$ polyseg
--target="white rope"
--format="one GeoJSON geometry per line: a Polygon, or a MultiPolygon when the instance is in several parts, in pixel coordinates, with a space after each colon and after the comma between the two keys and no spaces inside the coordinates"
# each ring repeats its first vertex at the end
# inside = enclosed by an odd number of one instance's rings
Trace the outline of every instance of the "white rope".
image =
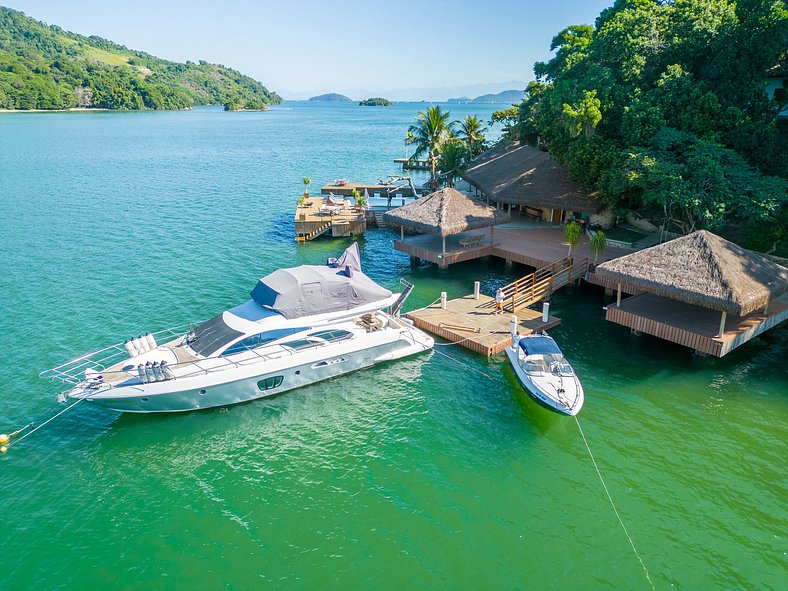
{"type": "Polygon", "coordinates": [[[40,425],[35,427],[17,439],[8,443],[7,447],[9,448],[14,445],[15,445],[23,440],[27,437],[48,424],[90,396],[83,396],[67,407],[48,419],[40,425]]]}
{"type": "Polygon", "coordinates": [[[600,470],[591,451],[586,438],[576,415],[574,417],[580,433],[585,444],[586,448],[594,466],[604,490],[618,520],[643,570],[652,590],[656,589],[649,575],[649,573],[641,557],[638,552],[632,539],[617,509],[610,493],[603,478],[600,470]]]}
{"type": "Polygon", "coordinates": [[[461,365],[486,377],[492,381],[499,383],[504,383],[503,381],[496,378],[474,367],[456,359],[451,356],[445,354],[440,351],[436,350],[436,353],[445,357],[451,360],[460,365],[461,365]]]}

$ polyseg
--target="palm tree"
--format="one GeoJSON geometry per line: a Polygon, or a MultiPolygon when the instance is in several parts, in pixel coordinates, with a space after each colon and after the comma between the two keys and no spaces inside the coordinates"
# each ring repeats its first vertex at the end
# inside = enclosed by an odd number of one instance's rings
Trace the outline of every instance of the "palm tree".
{"type": "Polygon", "coordinates": [[[440,153],[439,163],[439,167],[442,176],[445,176],[447,186],[452,187],[455,178],[460,177],[466,169],[466,154],[465,149],[459,139],[454,138],[445,142],[440,153]]]}
{"type": "Polygon", "coordinates": [[[594,261],[594,265],[596,266],[598,257],[606,247],[607,244],[606,237],[603,231],[599,230],[594,233],[594,234],[590,242],[590,250],[595,254],[594,261]]]}
{"type": "Polygon", "coordinates": [[[567,257],[571,256],[572,249],[578,245],[582,231],[580,225],[576,222],[573,221],[566,225],[564,229],[564,239],[569,245],[569,251],[567,257]]]}
{"type": "Polygon", "coordinates": [[[430,183],[436,182],[436,169],[440,152],[444,144],[450,136],[452,125],[449,121],[450,113],[442,111],[441,106],[431,106],[424,112],[419,112],[415,123],[407,129],[412,135],[408,142],[415,144],[416,148],[411,158],[416,159],[427,154],[430,166],[431,174],[430,183]]]}
{"type": "Polygon", "coordinates": [[[483,122],[475,115],[468,115],[463,121],[459,122],[459,129],[458,136],[464,140],[470,161],[484,150],[485,138],[483,134],[489,130],[483,126],[483,122]]]}

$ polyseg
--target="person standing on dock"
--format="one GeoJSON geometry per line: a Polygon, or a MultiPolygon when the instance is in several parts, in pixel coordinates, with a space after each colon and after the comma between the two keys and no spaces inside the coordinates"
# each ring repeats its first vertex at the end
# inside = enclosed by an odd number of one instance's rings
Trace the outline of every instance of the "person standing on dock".
{"type": "Polygon", "coordinates": [[[499,287],[495,294],[495,315],[503,313],[503,305],[505,300],[505,296],[503,292],[502,288],[499,287]]]}

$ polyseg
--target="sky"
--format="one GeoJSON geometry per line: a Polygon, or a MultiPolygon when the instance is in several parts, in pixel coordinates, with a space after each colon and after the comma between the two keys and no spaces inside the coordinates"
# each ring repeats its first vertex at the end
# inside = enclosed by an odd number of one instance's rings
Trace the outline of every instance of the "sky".
{"type": "Polygon", "coordinates": [[[551,58],[550,43],[554,35],[571,24],[592,24],[602,9],[612,5],[613,0],[247,0],[135,0],[131,2],[108,2],[104,0],[0,0],[2,5],[24,12],[31,17],[82,35],[97,35],[129,47],[177,62],[204,60],[232,67],[256,79],[287,99],[300,99],[326,92],[338,92],[356,99],[379,95],[395,100],[439,100],[523,88],[533,77],[533,63],[551,58]]]}

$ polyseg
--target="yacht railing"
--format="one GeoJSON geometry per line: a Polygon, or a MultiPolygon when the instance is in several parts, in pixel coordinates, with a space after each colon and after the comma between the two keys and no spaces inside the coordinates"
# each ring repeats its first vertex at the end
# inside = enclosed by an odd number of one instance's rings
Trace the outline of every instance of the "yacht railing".
{"type": "MultiPolygon", "coordinates": [[[[243,367],[247,365],[294,355],[304,348],[293,349],[281,343],[275,352],[264,353],[259,350],[278,345],[274,343],[256,348],[243,345],[244,350],[232,357],[244,352],[253,353],[252,357],[236,360],[223,356],[199,359],[193,359],[166,365],[174,376],[168,378],[152,379],[144,383],[141,379],[138,384],[125,383],[127,379],[139,379],[135,375],[121,369],[107,371],[107,367],[112,367],[127,358],[129,364],[134,364],[134,358],[131,358],[123,343],[119,343],[82,356],[40,373],[38,377],[55,380],[75,386],[90,386],[96,388],[111,388],[116,386],[118,381],[122,381],[124,386],[131,386],[162,381],[180,379],[243,367]],[[88,369],[95,371],[97,375],[90,379],[84,372],[88,369]]],[[[181,326],[152,333],[154,337],[185,337],[189,325],[181,326]]],[[[314,337],[310,337],[312,344],[308,348],[326,346],[330,342],[314,337]]]]}

